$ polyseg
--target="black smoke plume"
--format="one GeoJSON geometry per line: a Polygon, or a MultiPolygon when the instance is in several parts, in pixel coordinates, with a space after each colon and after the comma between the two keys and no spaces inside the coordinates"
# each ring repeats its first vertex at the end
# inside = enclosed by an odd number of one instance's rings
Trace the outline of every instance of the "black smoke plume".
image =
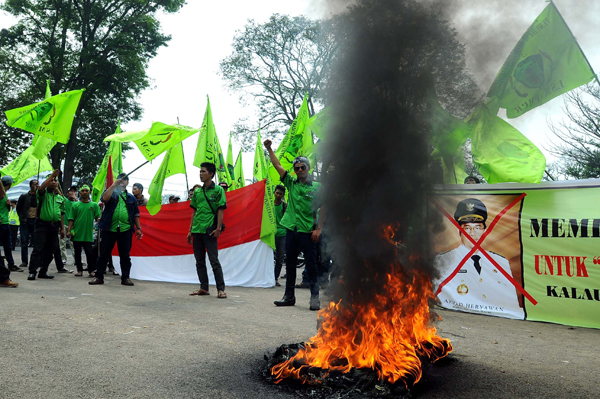
{"type": "Polygon", "coordinates": [[[324,170],[331,164],[333,168],[324,178],[323,201],[328,213],[325,229],[335,264],[334,276],[341,274],[340,282],[333,293],[333,300],[342,299],[346,302],[369,301],[374,293],[381,293],[397,256],[396,249],[384,235],[384,229],[390,225],[395,232],[391,240],[400,244],[404,273],[420,270],[433,275],[434,269],[427,243],[427,225],[433,221],[427,219],[427,191],[439,180],[429,156],[426,103],[428,96],[435,94],[448,109],[473,109],[478,94],[474,82],[465,68],[464,47],[456,40],[456,33],[444,18],[445,13],[441,3],[425,4],[410,0],[362,0],[349,7],[347,12],[335,16],[334,29],[340,44],[337,61],[333,69],[326,96],[332,107],[332,122],[323,151],[324,170]]]}

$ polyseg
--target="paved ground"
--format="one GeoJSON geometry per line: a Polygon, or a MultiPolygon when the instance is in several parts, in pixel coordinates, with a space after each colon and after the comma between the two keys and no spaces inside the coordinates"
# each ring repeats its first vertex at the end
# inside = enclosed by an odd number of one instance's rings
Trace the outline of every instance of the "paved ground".
{"type": "MultiPolygon", "coordinates": [[[[262,382],[257,369],[263,364],[263,354],[281,344],[304,341],[316,332],[316,313],[308,310],[308,290],[297,292],[298,304],[292,308],[275,308],[271,302],[281,297],[283,289],[279,287],[271,289],[228,288],[229,299],[217,300],[214,286],[210,297],[189,297],[193,285],[136,281],[134,287],[120,286],[118,276],[103,286],[88,286],[89,279],[59,273],[54,280],[27,281],[25,272],[10,275],[20,285],[17,289],[0,288],[2,338],[0,362],[0,398],[270,398],[295,396],[262,382]]],[[[423,381],[413,390],[413,397],[432,398],[464,397],[473,398],[597,398],[600,391],[595,384],[600,364],[598,357],[600,330],[577,328],[551,324],[517,321],[445,311],[438,311],[443,318],[438,324],[441,335],[451,339],[455,349],[448,361],[425,368],[423,381]]]]}

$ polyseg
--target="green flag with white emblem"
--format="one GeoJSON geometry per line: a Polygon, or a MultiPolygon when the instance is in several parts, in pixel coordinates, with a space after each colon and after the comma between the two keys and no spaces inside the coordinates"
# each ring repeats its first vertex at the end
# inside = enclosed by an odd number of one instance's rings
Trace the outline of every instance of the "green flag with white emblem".
{"type": "Polygon", "coordinates": [[[594,75],[583,53],[565,22],[552,1],[530,26],[512,51],[499,72],[488,93],[488,97],[496,97],[499,101],[499,106],[507,110],[507,118],[516,118],[564,93],[590,82],[594,75]]]}

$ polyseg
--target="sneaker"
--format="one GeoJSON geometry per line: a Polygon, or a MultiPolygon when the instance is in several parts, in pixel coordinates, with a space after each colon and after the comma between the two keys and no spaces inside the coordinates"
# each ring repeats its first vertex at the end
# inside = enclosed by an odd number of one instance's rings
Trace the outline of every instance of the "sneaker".
{"type": "Polygon", "coordinates": [[[0,286],[5,287],[9,287],[13,288],[18,287],[19,284],[14,282],[9,279],[5,281],[0,283],[0,286]]]}
{"type": "Polygon", "coordinates": [[[32,281],[35,280],[36,280],[36,273],[30,273],[27,279],[28,280],[32,281]]]}
{"type": "Polygon", "coordinates": [[[9,270],[15,272],[23,272],[23,269],[20,268],[14,265],[10,266],[9,265],[9,270]]]}
{"type": "Polygon", "coordinates": [[[57,272],[60,273],[71,273],[74,271],[70,270],[69,270],[65,268],[61,269],[58,269],[57,272]]]}

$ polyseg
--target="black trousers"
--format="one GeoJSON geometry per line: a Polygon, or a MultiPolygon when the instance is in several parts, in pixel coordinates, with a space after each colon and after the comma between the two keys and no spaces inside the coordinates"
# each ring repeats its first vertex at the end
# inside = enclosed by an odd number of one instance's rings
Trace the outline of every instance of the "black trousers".
{"type": "Polygon", "coordinates": [[[311,295],[319,295],[317,257],[317,245],[312,240],[310,233],[297,232],[287,229],[286,238],[286,284],[285,295],[294,297],[296,280],[296,269],[299,252],[302,251],[305,259],[305,269],[307,273],[311,295]]]}
{"type": "Polygon", "coordinates": [[[82,272],[83,270],[82,255],[81,257],[82,248],[86,256],[88,267],[88,272],[90,273],[95,271],[96,267],[96,258],[93,252],[92,247],[92,242],[88,242],[72,241],[73,247],[74,262],[78,272],[82,272]]]}
{"type": "MultiPolygon", "coordinates": [[[[9,267],[15,265],[14,260],[12,254],[12,246],[9,225],[5,224],[0,224],[0,242],[2,245],[4,252],[4,259],[5,257],[9,267]]],[[[9,269],[4,266],[4,262],[2,259],[0,270],[0,281],[3,282],[9,279],[10,273],[9,269]]]]}
{"type": "Polygon", "coordinates": [[[19,230],[19,226],[17,225],[10,225],[12,248],[13,252],[16,248],[17,238],[19,230]]]}
{"type": "Polygon", "coordinates": [[[48,265],[51,263],[53,255],[59,244],[58,241],[58,233],[60,225],[60,222],[46,222],[39,219],[36,222],[34,236],[34,245],[29,264],[29,272],[35,274],[39,268],[39,274],[46,274],[48,270],[48,265]]]}
{"type": "Polygon", "coordinates": [[[60,234],[57,239],[58,244],[55,249],[52,256],[48,259],[46,264],[44,265],[47,271],[52,260],[53,257],[54,259],[57,270],[61,270],[65,268],[65,264],[63,263],[62,258],[60,247],[60,234]]]}
{"type": "Polygon", "coordinates": [[[225,291],[225,285],[222,269],[218,257],[218,249],[217,238],[214,238],[207,234],[197,233],[193,233],[193,248],[196,261],[196,266],[201,288],[208,291],[209,287],[209,281],[206,264],[206,253],[208,253],[209,260],[213,271],[218,291],[225,291]]]}
{"type": "Polygon", "coordinates": [[[120,259],[121,271],[121,279],[122,281],[130,278],[131,263],[130,252],[132,244],[133,230],[129,230],[122,232],[114,232],[102,230],[101,233],[100,255],[96,262],[96,278],[103,280],[106,271],[107,263],[116,242],[117,245],[120,259]]]}
{"type": "Polygon", "coordinates": [[[28,246],[30,241],[34,236],[35,227],[36,223],[36,219],[30,218],[26,219],[20,219],[20,231],[21,253],[21,261],[23,265],[28,265],[28,246]]]}
{"type": "Polygon", "coordinates": [[[286,236],[277,237],[276,235],[275,240],[275,248],[276,246],[275,255],[275,279],[277,280],[280,275],[285,254],[285,244],[286,236]]]}

